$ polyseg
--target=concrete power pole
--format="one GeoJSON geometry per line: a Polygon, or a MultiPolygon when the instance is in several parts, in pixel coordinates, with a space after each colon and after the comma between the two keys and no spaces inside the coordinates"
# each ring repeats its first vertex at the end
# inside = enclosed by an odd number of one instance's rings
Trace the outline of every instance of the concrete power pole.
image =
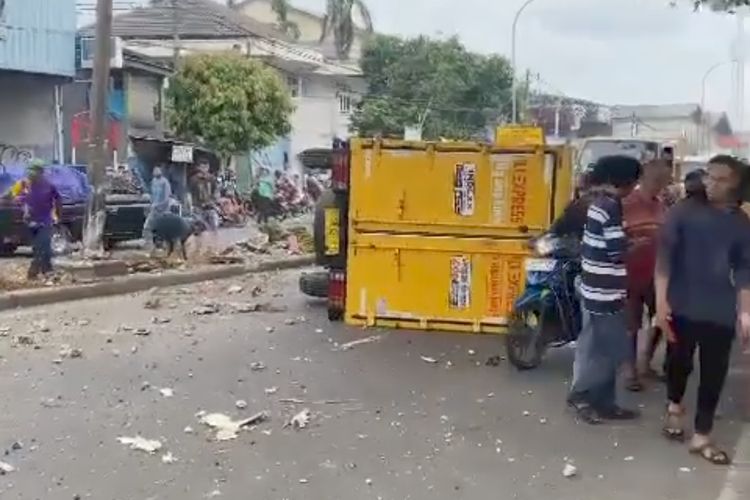
{"type": "Polygon", "coordinates": [[[178,0],[171,0],[172,14],[173,46],[173,71],[177,71],[179,63],[181,50],[180,29],[180,21],[178,0]]]}
{"type": "Polygon", "coordinates": [[[105,195],[107,153],[106,149],[107,129],[107,102],[110,74],[110,64],[112,21],[112,0],[97,0],[96,13],[96,25],[92,99],[90,114],[91,120],[91,127],[89,140],[90,154],[88,175],[93,191],[89,200],[84,229],[84,254],[100,254],[102,250],[102,238],[106,218],[105,195]]]}

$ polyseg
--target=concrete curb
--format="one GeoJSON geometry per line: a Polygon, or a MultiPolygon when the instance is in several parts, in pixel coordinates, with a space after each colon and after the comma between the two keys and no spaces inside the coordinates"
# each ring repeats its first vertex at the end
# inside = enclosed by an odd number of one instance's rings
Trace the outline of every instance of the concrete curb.
{"type": "Polygon", "coordinates": [[[156,287],[165,287],[182,285],[212,280],[229,278],[245,274],[297,268],[314,265],[316,256],[304,256],[265,262],[253,266],[237,265],[227,265],[192,271],[182,271],[167,272],[157,275],[133,275],[97,283],[48,288],[13,291],[0,295],[0,311],[99,297],[127,294],[147,290],[156,287]]]}

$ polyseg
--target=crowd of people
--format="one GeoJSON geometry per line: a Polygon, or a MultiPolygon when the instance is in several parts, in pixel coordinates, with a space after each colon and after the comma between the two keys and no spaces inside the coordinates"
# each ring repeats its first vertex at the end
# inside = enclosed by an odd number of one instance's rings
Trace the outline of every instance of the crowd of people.
{"type": "Polygon", "coordinates": [[[733,343],[738,336],[745,348],[750,347],[750,219],[741,208],[749,167],[734,157],[721,155],[711,159],[706,170],[693,172],[686,177],[680,199],[673,196],[671,160],[657,159],[643,163],[626,156],[603,157],[590,169],[579,198],[572,202],[550,230],[554,235],[581,238],[581,263],[580,292],[583,321],[576,347],[573,380],[567,401],[581,421],[590,424],[639,418],[639,412],[618,405],[616,383],[621,367],[627,371],[627,389],[636,392],[643,390],[645,380],[663,377],[668,388],[663,433],[668,439],[682,441],[686,436],[686,410],[683,400],[695,353],[699,352],[700,370],[697,404],[689,450],[716,465],[728,464],[731,458],[711,440],[715,414],[728,371],[733,343]],[[651,364],[662,336],[666,337],[667,345],[662,374],[651,364]],[[642,330],[650,333],[644,353],[639,352],[638,336],[642,330]]]}

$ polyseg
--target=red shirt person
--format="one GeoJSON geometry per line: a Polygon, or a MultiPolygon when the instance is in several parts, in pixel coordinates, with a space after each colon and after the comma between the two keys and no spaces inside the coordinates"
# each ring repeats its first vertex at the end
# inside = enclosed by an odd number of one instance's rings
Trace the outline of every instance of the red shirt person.
{"type": "MultiPolygon", "coordinates": [[[[627,388],[634,391],[642,390],[642,386],[638,376],[638,333],[642,326],[644,313],[647,309],[650,317],[655,313],[654,272],[657,253],[658,235],[666,213],[666,205],[660,195],[671,180],[672,174],[671,164],[662,160],[653,160],[644,166],[641,179],[637,189],[623,200],[624,228],[629,244],[626,256],[626,265],[628,280],[628,309],[629,329],[633,339],[631,365],[631,378],[627,388]]],[[[652,341],[644,368],[648,368],[656,344],[652,341]]]]}

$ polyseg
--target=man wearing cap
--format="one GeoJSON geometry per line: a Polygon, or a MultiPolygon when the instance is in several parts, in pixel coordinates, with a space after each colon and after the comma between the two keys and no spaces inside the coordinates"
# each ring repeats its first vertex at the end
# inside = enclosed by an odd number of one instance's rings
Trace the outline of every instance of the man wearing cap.
{"type": "Polygon", "coordinates": [[[25,192],[21,194],[24,213],[24,220],[28,224],[32,237],[33,258],[28,271],[28,279],[35,279],[40,273],[47,274],[52,271],[52,251],[51,242],[54,222],[61,212],[61,198],[55,186],[44,175],[44,163],[40,160],[34,160],[28,170],[28,181],[25,192]]]}

